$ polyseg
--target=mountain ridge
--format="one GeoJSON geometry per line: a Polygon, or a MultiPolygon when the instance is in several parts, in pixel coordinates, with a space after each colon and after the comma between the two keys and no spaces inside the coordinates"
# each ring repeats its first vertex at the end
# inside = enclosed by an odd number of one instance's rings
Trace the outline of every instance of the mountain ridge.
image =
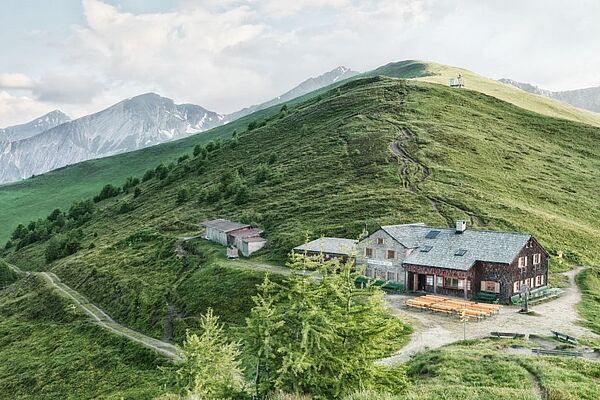
{"type": "Polygon", "coordinates": [[[498,81],[506,84],[511,85],[527,92],[560,101],[569,105],[597,113],[600,113],[600,86],[562,91],[553,91],[541,88],[535,85],[506,78],[503,78],[498,81]]]}
{"type": "Polygon", "coordinates": [[[172,100],[153,93],[145,93],[119,102],[101,111],[66,122],[30,137],[19,140],[0,143],[0,184],[22,179],[68,165],[87,160],[131,151],[180,138],[209,129],[222,123],[223,119],[221,115],[192,104],[177,104],[172,100]]]}
{"type": "Polygon", "coordinates": [[[25,123],[11,126],[4,128],[0,128],[0,142],[8,142],[26,139],[37,135],[62,124],[71,121],[71,118],[66,114],[59,110],[54,110],[52,111],[25,123]]]}
{"type": "Polygon", "coordinates": [[[350,78],[359,74],[358,72],[354,71],[347,67],[343,66],[339,66],[316,77],[311,77],[303,81],[293,88],[275,98],[259,104],[250,106],[243,109],[227,115],[226,120],[231,121],[250,114],[285,102],[340,81],[350,78]]]}

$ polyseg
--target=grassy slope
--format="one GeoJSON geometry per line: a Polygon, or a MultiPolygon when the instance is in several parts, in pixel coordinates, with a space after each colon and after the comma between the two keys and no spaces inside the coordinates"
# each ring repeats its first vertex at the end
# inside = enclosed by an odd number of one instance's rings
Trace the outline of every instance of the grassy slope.
{"type": "Polygon", "coordinates": [[[454,78],[461,74],[463,75],[465,84],[467,89],[477,91],[497,98],[525,109],[549,116],[559,118],[585,123],[596,126],[600,126],[600,114],[580,109],[558,101],[529,93],[514,87],[480,75],[465,69],[429,62],[423,62],[426,73],[416,77],[418,80],[446,85],[448,84],[450,78],[454,78]]]}
{"type": "Polygon", "coordinates": [[[378,77],[352,82],[277,115],[263,127],[243,134],[237,147],[230,143],[210,155],[209,161],[189,160],[176,167],[164,181],[152,180],[141,185],[142,195],[135,199],[128,195],[104,201],[92,220],[82,227],[84,251],[48,266],[43,261],[44,243],[32,245],[8,257],[26,269],[51,269],[124,323],[158,337],[162,336],[168,303],[176,306],[182,317],[174,320],[175,338],[180,340],[185,329],[196,325],[198,315],[212,305],[234,330],[248,313],[254,283],[261,281],[264,273],[227,265],[217,247],[199,243],[190,248],[196,256],[187,264],[173,257],[173,247],[176,237],[196,232],[198,219],[220,216],[255,222],[264,228],[270,244],[260,258],[280,260],[290,248],[304,241],[304,234],[358,236],[366,221],[370,229],[379,224],[421,221],[440,225],[451,219],[466,217],[476,226],[529,231],[558,250],[575,250],[585,261],[598,263],[600,215],[594,205],[595,188],[600,187],[599,177],[588,173],[600,168],[599,128],[541,116],[473,91],[449,89],[440,85],[378,77]],[[408,193],[401,184],[398,160],[389,153],[388,144],[400,135],[399,127],[408,127],[417,135],[403,143],[406,149],[433,174],[425,180],[420,166],[411,162],[407,173],[417,193],[408,193]],[[205,190],[216,187],[224,171],[239,170],[251,191],[249,202],[238,205],[231,196],[209,201],[198,196],[205,190]],[[268,161],[272,154],[277,155],[266,182],[256,183],[257,165],[268,161]],[[185,186],[193,197],[182,205],[177,203],[177,193],[185,186]],[[122,201],[130,201],[136,208],[125,214],[118,212],[122,201]],[[432,208],[431,200],[437,201],[439,212],[432,208]]]}
{"type": "MultiPolygon", "coordinates": [[[[213,130],[181,140],[127,154],[96,160],[92,160],[54,171],[44,175],[13,184],[0,186],[0,207],[3,211],[0,215],[0,242],[6,241],[10,233],[18,223],[45,216],[54,208],[68,206],[72,201],[91,196],[107,183],[120,184],[130,175],[141,175],[145,170],[162,162],[172,161],[180,154],[197,143],[204,143],[213,138],[229,136],[234,129],[243,129],[252,119],[260,120],[277,113],[279,106],[275,106],[213,130]]],[[[386,65],[349,79],[353,80],[378,75],[400,78],[415,78],[447,85],[448,79],[462,73],[466,78],[467,87],[498,98],[526,109],[550,116],[572,120],[600,126],[600,115],[574,108],[559,102],[530,94],[512,87],[462,69],[432,63],[416,61],[405,61],[386,65]]],[[[303,96],[287,104],[297,104],[344,84],[345,80],[303,96]]]]}
{"type": "Polygon", "coordinates": [[[0,399],[64,399],[68,398],[89,399],[148,399],[160,393],[162,385],[158,368],[165,363],[152,352],[126,340],[107,333],[89,322],[72,310],[67,301],[55,294],[42,281],[30,276],[0,291],[0,399]]]}
{"type": "Polygon", "coordinates": [[[142,185],[142,196],[132,200],[131,195],[105,201],[92,221],[83,226],[83,247],[96,246],[47,267],[43,259],[44,244],[33,245],[9,257],[24,268],[50,269],[101,305],[122,322],[160,337],[168,302],[177,305],[192,320],[208,306],[228,298],[245,300],[227,312],[237,316],[231,322],[242,323],[252,289],[246,282],[259,280],[261,275],[230,274],[225,284],[202,268],[213,264],[205,253],[197,264],[184,265],[173,256],[172,247],[177,236],[197,232],[197,220],[219,216],[257,223],[265,229],[269,244],[265,257],[280,260],[293,247],[303,242],[305,234],[357,237],[366,222],[371,230],[379,224],[421,221],[439,225],[457,218],[469,218],[476,227],[530,231],[548,246],[560,251],[576,251],[584,261],[598,264],[600,213],[595,207],[595,188],[600,187],[600,177],[588,173],[600,169],[599,128],[543,117],[473,91],[457,91],[438,85],[385,78],[375,78],[352,82],[274,118],[264,127],[242,135],[236,148],[229,145],[212,154],[208,161],[190,160],[177,167],[165,181],[152,180],[142,185]],[[431,170],[432,175],[424,181],[421,168],[412,162],[407,170],[417,193],[408,193],[402,186],[398,162],[387,147],[399,135],[400,126],[409,127],[417,135],[403,146],[431,170]],[[232,196],[215,201],[199,200],[198,194],[217,185],[224,171],[240,170],[252,194],[247,204],[236,204],[232,196]],[[258,164],[267,162],[271,154],[277,155],[267,182],[255,183],[258,164]],[[193,194],[189,202],[177,205],[177,192],[184,186],[193,194]],[[120,201],[131,201],[136,210],[125,214],[118,213],[120,201]],[[205,290],[219,295],[197,300],[205,290]],[[439,212],[432,208],[431,201],[437,202],[439,212]]]}
{"type": "Polygon", "coordinates": [[[512,346],[523,348],[523,354],[527,354],[533,343],[520,340],[489,340],[462,342],[418,355],[408,362],[407,367],[412,386],[408,394],[400,397],[368,394],[353,396],[345,400],[369,400],[375,398],[383,400],[424,400],[428,399],[467,400],[489,399],[500,400],[531,400],[543,398],[552,399],[592,400],[600,397],[600,364],[579,359],[517,355],[511,355],[512,346]],[[534,386],[534,380],[539,384],[538,391],[534,386]]]}

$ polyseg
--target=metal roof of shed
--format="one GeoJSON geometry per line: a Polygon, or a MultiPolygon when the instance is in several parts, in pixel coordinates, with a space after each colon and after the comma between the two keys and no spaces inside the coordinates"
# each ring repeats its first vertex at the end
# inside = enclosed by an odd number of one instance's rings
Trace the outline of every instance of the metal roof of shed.
{"type": "Polygon", "coordinates": [[[344,238],[323,237],[300,246],[293,249],[297,252],[304,252],[304,251],[333,254],[345,255],[349,256],[355,252],[358,241],[344,238]]]}
{"type": "Polygon", "coordinates": [[[201,225],[207,227],[213,228],[226,233],[245,228],[250,228],[251,226],[246,224],[242,224],[224,219],[216,219],[202,222],[201,225]]]}

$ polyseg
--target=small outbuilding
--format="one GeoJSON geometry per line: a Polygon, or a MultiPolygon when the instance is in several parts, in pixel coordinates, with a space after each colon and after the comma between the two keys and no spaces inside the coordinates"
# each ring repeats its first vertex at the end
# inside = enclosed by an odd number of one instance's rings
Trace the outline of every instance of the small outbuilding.
{"type": "Polygon", "coordinates": [[[243,224],[224,219],[214,219],[216,220],[205,221],[199,224],[205,228],[205,239],[239,250],[241,254],[246,257],[266,246],[266,240],[260,236],[263,232],[247,224],[243,224]]]}
{"type": "Polygon", "coordinates": [[[298,254],[305,254],[308,256],[318,256],[323,254],[325,260],[334,259],[339,259],[343,261],[347,261],[351,257],[355,255],[358,241],[344,238],[327,237],[323,237],[294,248],[293,251],[298,254]]]}

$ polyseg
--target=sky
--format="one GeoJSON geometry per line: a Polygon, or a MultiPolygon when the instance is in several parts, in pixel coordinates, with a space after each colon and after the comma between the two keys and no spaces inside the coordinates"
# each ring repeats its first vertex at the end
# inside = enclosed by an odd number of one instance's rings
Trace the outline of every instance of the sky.
{"type": "Polygon", "coordinates": [[[411,59],[428,60],[466,68],[492,78],[510,78],[553,90],[564,90],[600,85],[600,2],[596,0],[501,0],[203,0],[1,0],[0,8],[0,127],[22,123],[58,108],[74,118],[98,111],[125,98],[148,92],[155,92],[181,103],[192,103],[220,113],[227,113],[268,100],[288,90],[309,77],[319,75],[341,65],[363,72],[390,62],[411,59]]]}

